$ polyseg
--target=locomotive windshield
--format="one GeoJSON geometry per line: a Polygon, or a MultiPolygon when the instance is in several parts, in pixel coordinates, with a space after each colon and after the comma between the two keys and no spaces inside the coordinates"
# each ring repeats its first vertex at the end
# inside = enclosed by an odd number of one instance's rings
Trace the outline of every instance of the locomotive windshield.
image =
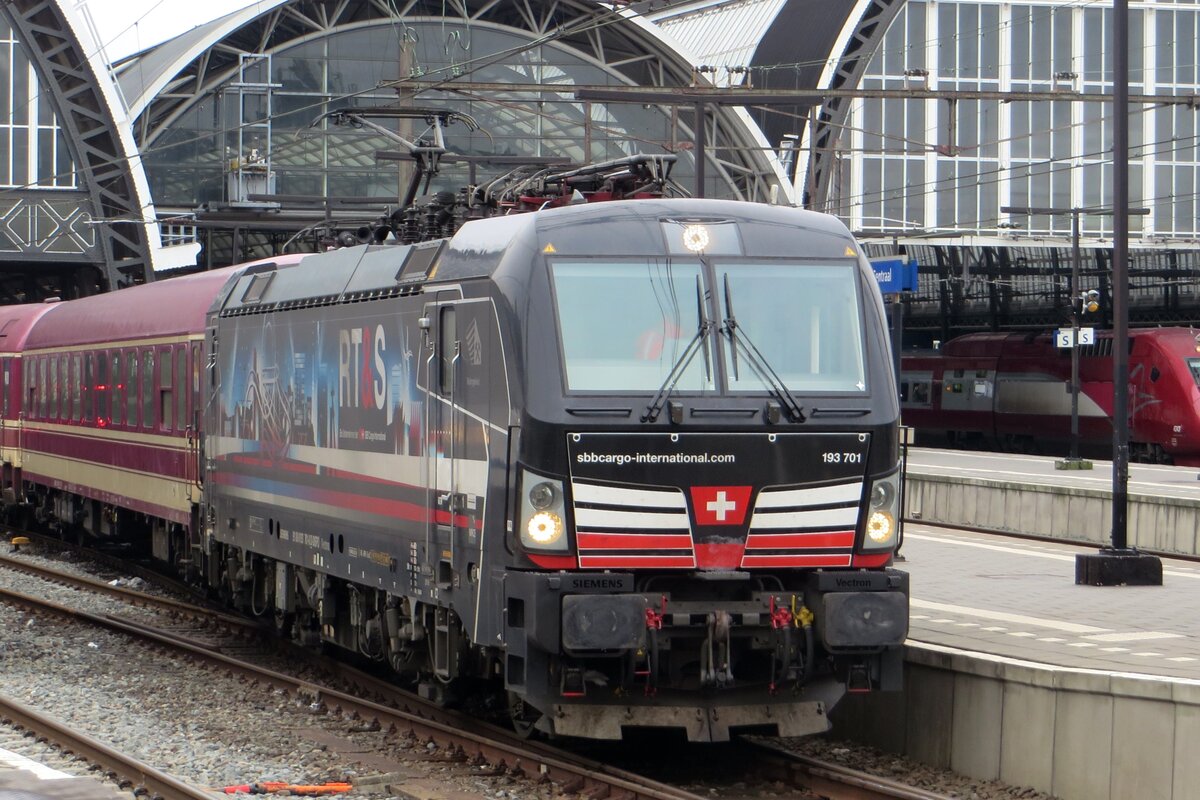
{"type": "Polygon", "coordinates": [[[682,392],[714,391],[717,374],[713,358],[721,359],[730,392],[777,392],[765,379],[768,365],[788,392],[860,392],[865,390],[865,369],[856,263],[804,264],[793,262],[717,261],[710,273],[695,259],[655,259],[635,262],[557,260],[550,266],[568,391],[653,392],[660,389],[677,366],[682,374],[672,388],[682,392]],[[718,335],[703,334],[709,321],[718,335]]]}
{"type": "Polygon", "coordinates": [[[1200,387],[1200,359],[1187,359],[1187,363],[1192,376],[1198,387],[1200,387]]]}
{"type": "MultiPolygon", "coordinates": [[[[652,392],[659,388],[681,358],[700,326],[700,263],[655,259],[639,262],[615,263],[595,261],[563,262],[553,264],[553,277],[568,390],[641,391],[652,392]]],[[[712,372],[702,356],[691,360],[676,386],[683,391],[700,391],[713,389],[712,372]]]]}
{"type": "MultiPolygon", "coordinates": [[[[729,287],[720,291],[723,319],[736,319],[737,331],[756,348],[788,389],[794,392],[829,392],[864,391],[865,370],[855,265],[799,265],[792,263],[717,264],[718,284],[729,287]]],[[[731,391],[761,391],[768,388],[757,371],[741,366],[728,374],[731,391]]]]}

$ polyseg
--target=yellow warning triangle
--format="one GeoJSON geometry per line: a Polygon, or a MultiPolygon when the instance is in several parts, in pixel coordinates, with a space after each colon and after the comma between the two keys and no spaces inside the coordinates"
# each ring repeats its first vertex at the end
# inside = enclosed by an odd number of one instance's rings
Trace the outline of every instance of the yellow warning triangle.
{"type": "Polygon", "coordinates": [[[553,244],[548,243],[543,249],[543,253],[548,254],[552,254],[557,252],[553,244]]]}
{"type": "Polygon", "coordinates": [[[847,245],[845,249],[844,255],[852,257],[857,255],[855,249],[851,246],[847,245]]]}

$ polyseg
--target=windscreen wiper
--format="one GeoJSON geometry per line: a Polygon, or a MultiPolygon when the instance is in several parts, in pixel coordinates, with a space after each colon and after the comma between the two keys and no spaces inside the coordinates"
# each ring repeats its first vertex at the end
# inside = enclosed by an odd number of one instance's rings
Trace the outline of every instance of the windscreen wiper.
{"type": "Polygon", "coordinates": [[[721,330],[731,342],[731,357],[734,379],[737,380],[737,354],[740,349],[756,375],[778,399],[791,419],[797,422],[804,422],[807,418],[803,410],[790,391],[750,339],[744,333],[740,333],[733,310],[728,274],[724,274],[725,305],[727,314],[721,330]]]}
{"type": "Polygon", "coordinates": [[[655,422],[668,398],[697,352],[703,349],[705,356],[705,380],[710,380],[711,368],[708,340],[710,332],[715,328],[715,323],[709,319],[706,312],[700,278],[697,275],[697,300],[698,316],[700,321],[696,332],[654,396],[641,417],[641,422],[655,422]]]}

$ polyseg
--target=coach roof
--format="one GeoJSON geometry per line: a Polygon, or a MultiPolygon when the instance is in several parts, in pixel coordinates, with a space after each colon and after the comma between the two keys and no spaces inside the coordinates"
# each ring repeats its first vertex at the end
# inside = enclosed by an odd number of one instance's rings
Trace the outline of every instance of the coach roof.
{"type": "Polygon", "coordinates": [[[26,341],[26,349],[31,350],[202,333],[204,329],[206,313],[215,295],[238,268],[234,267],[170,279],[52,305],[49,312],[34,326],[26,341]]]}

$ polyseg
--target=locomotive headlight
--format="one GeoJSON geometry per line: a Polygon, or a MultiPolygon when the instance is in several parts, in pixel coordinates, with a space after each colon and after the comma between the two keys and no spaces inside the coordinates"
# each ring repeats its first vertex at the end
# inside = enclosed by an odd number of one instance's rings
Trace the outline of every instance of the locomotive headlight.
{"type": "Polygon", "coordinates": [[[709,246],[710,240],[710,235],[707,227],[701,224],[689,224],[683,228],[682,235],[684,247],[691,252],[700,252],[704,250],[709,246]]]}
{"type": "Polygon", "coordinates": [[[872,488],[871,507],[873,509],[889,508],[894,505],[894,501],[896,492],[895,486],[891,483],[886,481],[877,481],[872,488]]]}
{"type": "Polygon", "coordinates": [[[890,513],[875,510],[868,519],[866,533],[869,540],[876,545],[884,545],[892,539],[895,533],[895,520],[890,513]]]}
{"type": "Polygon", "coordinates": [[[563,538],[564,526],[561,517],[551,512],[541,511],[531,517],[526,528],[527,538],[536,546],[544,548],[553,545],[563,538]]]}
{"type": "Polygon", "coordinates": [[[552,484],[543,481],[533,486],[530,490],[528,495],[530,503],[535,509],[542,510],[549,508],[553,505],[556,497],[556,493],[552,484]]]}
{"type": "Polygon", "coordinates": [[[521,546],[533,550],[566,551],[568,546],[568,538],[566,534],[563,485],[561,481],[549,479],[527,470],[521,470],[520,514],[518,532],[521,546]]]}
{"type": "Polygon", "coordinates": [[[899,470],[872,482],[869,496],[865,534],[862,545],[863,550],[881,550],[895,547],[898,534],[899,498],[899,470]]]}

